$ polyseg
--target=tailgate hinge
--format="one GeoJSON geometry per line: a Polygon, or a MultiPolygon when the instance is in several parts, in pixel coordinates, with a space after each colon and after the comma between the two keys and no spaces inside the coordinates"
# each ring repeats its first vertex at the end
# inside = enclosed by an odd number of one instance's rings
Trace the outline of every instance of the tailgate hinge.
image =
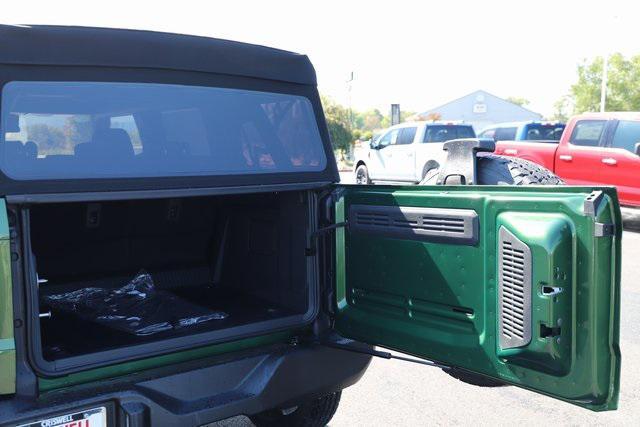
{"type": "Polygon", "coordinates": [[[595,222],[594,227],[594,236],[597,237],[609,237],[615,235],[615,225],[610,223],[603,223],[595,222]]]}
{"type": "Polygon", "coordinates": [[[317,241],[319,236],[326,234],[333,231],[337,229],[337,228],[348,227],[348,221],[337,223],[324,227],[318,229],[308,235],[307,242],[307,247],[305,248],[305,252],[306,256],[315,256],[317,252],[317,241]]]}
{"type": "Polygon", "coordinates": [[[587,196],[584,201],[584,205],[583,210],[584,210],[584,214],[595,218],[597,215],[598,208],[603,199],[603,192],[598,190],[599,191],[594,191],[587,196]]]}

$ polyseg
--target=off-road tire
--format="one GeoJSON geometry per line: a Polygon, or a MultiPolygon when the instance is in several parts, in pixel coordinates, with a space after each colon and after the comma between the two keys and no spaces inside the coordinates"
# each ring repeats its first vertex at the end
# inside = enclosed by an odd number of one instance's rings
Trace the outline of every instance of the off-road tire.
{"type": "MultiPolygon", "coordinates": [[[[479,185],[560,185],[565,184],[562,180],[547,169],[529,161],[512,157],[505,157],[490,154],[477,156],[477,176],[479,185]]],[[[482,387],[501,387],[509,384],[480,375],[455,368],[445,368],[444,371],[451,376],[463,382],[482,387]]],[[[424,185],[435,185],[439,170],[433,169],[428,172],[428,176],[420,183],[424,185]]]]}
{"type": "MultiPolygon", "coordinates": [[[[562,180],[550,171],[543,167],[529,161],[513,157],[506,157],[490,154],[488,155],[478,155],[477,160],[477,173],[478,185],[561,185],[565,183],[562,180]]],[[[421,182],[422,185],[436,185],[439,169],[433,169],[428,172],[426,177],[421,182]]]]}
{"type": "Polygon", "coordinates": [[[322,427],[326,426],[334,415],[338,407],[341,396],[341,391],[339,391],[300,404],[294,411],[286,415],[279,409],[272,410],[257,414],[250,417],[251,421],[258,427],[274,427],[278,426],[287,427],[322,427]]]}
{"type": "Polygon", "coordinates": [[[355,175],[355,180],[356,184],[360,184],[364,185],[367,184],[371,184],[371,180],[368,173],[368,169],[366,165],[365,164],[361,164],[356,168],[355,175]],[[364,179],[360,178],[361,176],[365,178],[364,179]]]}

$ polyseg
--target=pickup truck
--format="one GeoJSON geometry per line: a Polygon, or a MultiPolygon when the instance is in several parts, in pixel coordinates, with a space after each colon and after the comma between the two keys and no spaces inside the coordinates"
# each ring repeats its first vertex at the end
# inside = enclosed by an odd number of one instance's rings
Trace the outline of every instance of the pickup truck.
{"type": "Polygon", "coordinates": [[[550,143],[518,141],[497,141],[495,154],[517,157],[537,163],[552,171],[568,184],[587,185],[609,185],[617,187],[621,204],[634,207],[640,207],[640,180],[638,176],[640,169],[640,112],[607,112],[605,113],[587,113],[575,116],[569,121],[558,143],[550,143]]]}
{"type": "Polygon", "coordinates": [[[438,169],[446,157],[446,153],[443,149],[444,141],[463,138],[475,138],[475,133],[472,125],[455,122],[450,122],[431,121],[427,122],[409,122],[396,125],[385,130],[366,147],[357,148],[355,152],[354,171],[357,184],[368,184],[374,182],[390,182],[417,183],[423,180],[429,171],[438,169]]]}

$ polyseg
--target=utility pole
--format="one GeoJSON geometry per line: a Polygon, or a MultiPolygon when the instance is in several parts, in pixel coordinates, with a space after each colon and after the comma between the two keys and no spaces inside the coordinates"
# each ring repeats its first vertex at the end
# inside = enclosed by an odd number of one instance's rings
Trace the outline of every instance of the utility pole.
{"type": "MultiPolygon", "coordinates": [[[[610,41],[604,48],[603,60],[602,79],[601,83],[600,112],[605,112],[606,108],[606,101],[608,81],[608,74],[609,46],[614,45],[610,41]]],[[[618,35],[614,34],[619,30],[620,23],[618,22],[619,18],[619,15],[613,15],[608,17],[608,21],[609,20],[614,33],[608,35],[607,40],[614,40],[618,39],[618,35]]]]}
{"type": "Polygon", "coordinates": [[[600,112],[605,112],[606,96],[607,87],[608,73],[608,55],[606,52],[603,58],[603,63],[602,78],[601,87],[600,108],[600,112]]]}
{"type": "Polygon", "coordinates": [[[347,83],[348,95],[348,102],[349,120],[349,124],[351,129],[353,129],[353,123],[352,102],[352,83],[354,79],[354,73],[355,72],[351,71],[349,77],[349,79],[345,82],[347,83]]]}

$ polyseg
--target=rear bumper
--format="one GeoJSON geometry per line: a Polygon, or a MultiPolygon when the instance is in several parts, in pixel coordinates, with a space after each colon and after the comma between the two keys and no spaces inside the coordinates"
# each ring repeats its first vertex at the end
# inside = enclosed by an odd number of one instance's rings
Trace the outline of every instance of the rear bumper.
{"type": "Polygon", "coordinates": [[[276,407],[290,407],[303,400],[345,388],[357,382],[364,373],[370,361],[370,356],[326,347],[302,346],[282,348],[265,354],[252,355],[243,358],[173,374],[147,377],[138,381],[130,381],[126,385],[102,384],[100,388],[85,386],[71,390],[50,393],[35,401],[12,400],[0,401],[0,424],[18,424],[75,412],[94,407],[104,406],[108,408],[110,425],[147,426],[197,426],[241,414],[250,415],[276,407]]]}

